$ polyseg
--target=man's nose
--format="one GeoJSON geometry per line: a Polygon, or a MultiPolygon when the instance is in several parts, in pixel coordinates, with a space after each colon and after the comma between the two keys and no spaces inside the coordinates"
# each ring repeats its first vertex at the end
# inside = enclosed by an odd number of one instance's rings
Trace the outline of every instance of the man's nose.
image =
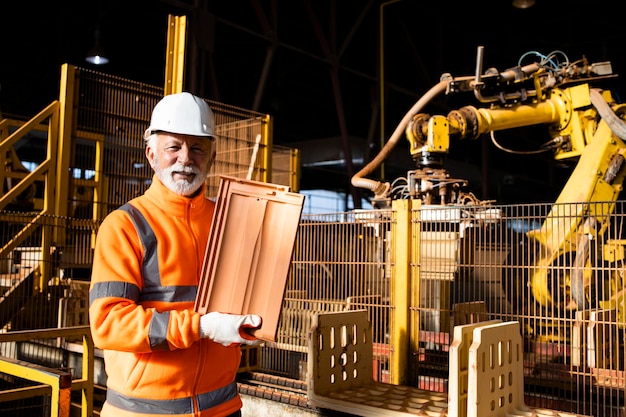
{"type": "Polygon", "coordinates": [[[187,165],[191,163],[190,152],[189,148],[186,146],[182,146],[178,152],[177,155],[177,161],[182,164],[187,165]]]}

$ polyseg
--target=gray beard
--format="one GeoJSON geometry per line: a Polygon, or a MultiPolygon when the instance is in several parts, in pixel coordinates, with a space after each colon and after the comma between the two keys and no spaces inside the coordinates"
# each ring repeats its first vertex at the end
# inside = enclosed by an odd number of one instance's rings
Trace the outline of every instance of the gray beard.
{"type": "Polygon", "coordinates": [[[206,174],[196,167],[192,166],[183,167],[182,165],[176,164],[167,168],[163,169],[158,168],[158,161],[155,161],[155,173],[156,175],[166,187],[175,193],[182,196],[192,196],[202,186],[206,178],[206,174]],[[174,171],[179,172],[191,172],[195,175],[193,181],[190,182],[184,179],[178,180],[174,180],[173,175],[174,171]]]}

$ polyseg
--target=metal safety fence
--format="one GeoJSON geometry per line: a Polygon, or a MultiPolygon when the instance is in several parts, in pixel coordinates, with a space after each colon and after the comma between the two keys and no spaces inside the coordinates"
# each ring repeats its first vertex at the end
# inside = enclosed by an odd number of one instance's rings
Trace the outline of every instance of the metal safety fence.
{"type": "MultiPolygon", "coordinates": [[[[143,193],[151,183],[153,172],[146,159],[143,135],[149,123],[152,109],[163,96],[163,89],[158,87],[85,69],[76,69],[76,81],[70,80],[78,90],[76,102],[76,125],[72,143],[67,145],[75,149],[71,169],[75,172],[71,197],[75,209],[81,208],[73,217],[92,217],[101,219],[109,212],[123,204],[130,199],[143,193]],[[94,202],[94,192],[98,198],[94,202]]],[[[293,179],[289,177],[272,176],[272,121],[269,115],[214,101],[206,100],[215,115],[216,133],[216,158],[211,168],[207,185],[207,197],[216,197],[219,185],[220,174],[266,182],[293,179]]]]}
{"type": "MultiPolygon", "coordinates": [[[[470,206],[455,207],[427,206],[403,201],[389,209],[306,215],[301,219],[284,297],[276,342],[266,343],[259,348],[259,363],[244,369],[306,381],[309,332],[313,315],[320,312],[366,309],[372,326],[374,379],[445,392],[448,378],[448,356],[453,326],[473,321],[497,319],[520,322],[524,344],[524,393],[528,405],[597,416],[623,416],[625,411],[624,344],[625,310],[624,281],[626,202],[470,206]]],[[[44,328],[61,328],[87,324],[87,294],[92,236],[97,232],[97,222],[86,220],[3,212],[0,228],[3,249],[0,253],[0,316],[3,332],[44,328]],[[33,225],[28,237],[14,235],[25,223],[33,225]],[[59,235],[64,237],[65,247],[57,244],[59,235]]],[[[55,349],[28,350],[28,361],[47,363],[60,352],[55,349]]],[[[0,355],[23,359],[23,349],[0,343],[0,355]]],[[[102,368],[93,374],[99,385],[107,378],[102,368]]]]}
{"type": "Polygon", "coordinates": [[[366,308],[372,323],[375,379],[445,392],[449,373],[447,357],[454,325],[486,320],[520,321],[524,343],[524,376],[526,401],[533,406],[600,416],[624,416],[624,324],[625,204],[621,201],[616,203],[539,204],[448,207],[399,204],[389,211],[366,211],[304,216],[299,232],[284,301],[277,343],[266,345],[261,352],[261,367],[263,371],[306,380],[306,347],[312,316],[319,312],[366,308]]]}

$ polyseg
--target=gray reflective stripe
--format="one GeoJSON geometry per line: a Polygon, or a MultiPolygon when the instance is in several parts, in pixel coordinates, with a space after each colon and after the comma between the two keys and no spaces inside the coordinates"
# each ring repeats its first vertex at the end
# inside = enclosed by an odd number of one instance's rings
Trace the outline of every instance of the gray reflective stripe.
{"type": "Polygon", "coordinates": [[[165,400],[151,400],[123,395],[107,387],[106,397],[106,401],[110,404],[121,409],[136,413],[155,414],[192,414],[193,410],[193,406],[192,397],[188,397],[179,399],[165,400]]]}
{"type": "Polygon", "coordinates": [[[224,387],[210,392],[197,395],[196,397],[198,402],[199,411],[203,411],[211,408],[228,401],[236,397],[237,395],[237,384],[238,383],[234,382],[224,387]]]}
{"type": "MultiPolygon", "coordinates": [[[[110,404],[118,408],[128,411],[141,414],[193,414],[193,397],[189,397],[169,400],[153,400],[126,396],[107,387],[106,401],[110,404]]],[[[237,384],[234,382],[224,387],[210,392],[196,395],[198,405],[198,412],[212,408],[230,400],[237,396],[237,384]]]]}
{"type": "Polygon", "coordinates": [[[109,282],[105,282],[95,283],[89,293],[89,304],[91,305],[96,299],[106,297],[118,297],[128,299],[135,302],[139,301],[140,293],[139,288],[135,285],[130,283],[111,281],[109,282]]]}
{"type": "Polygon", "coordinates": [[[154,351],[169,350],[169,346],[167,342],[167,332],[170,315],[170,311],[160,312],[155,311],[152,317],[149,330],[149,337],[151,348],[154,351]]]}
{"type": "Polygon", "coordinates": [[[129,214],[135,226],[136,230],[144,248],[144,258],[142,266],[142,273],[144,280],[144,285],[148,287],[160,287],[160,274],[158,261],[157,244],[156,237],[151,227],[141,212],[129,203],[127,203],[118,208],[129,214]]]}
{"type": "Polygon", "coordinates": [[[196,301],[197,286],[167,286],[165,287],[147,287],[142,290],[140,297],[141,301],[152,301],[175,302],[181,302],[196,301]]]}
{"type": "Polygon", "coordinates": [[[150,225],[140,211],[129,203],[127,203],[119,207],[129,214],[134,224],[140,239],[144,248],[144,258],[142,268],[142,276],[144,280],[144,287],[139,296],[139,301],[187,302],[195,302],[197,290],[197,286],[161,286],[161,282],[158,258],[156,237],[150,225]]]}
{"type": "Polygon", "coordinates": [[[125,298],[135,302],[144,301],[183,302],[190,302],[196,300],[197,286],[180,286],[156,287],[147,287],[141,292],[136,285],[124,282],[115,281],[105,282],[95,283],[89,294],[89,300],[90,306],[97,298],[108,297],[114,297],[125,298]]]}

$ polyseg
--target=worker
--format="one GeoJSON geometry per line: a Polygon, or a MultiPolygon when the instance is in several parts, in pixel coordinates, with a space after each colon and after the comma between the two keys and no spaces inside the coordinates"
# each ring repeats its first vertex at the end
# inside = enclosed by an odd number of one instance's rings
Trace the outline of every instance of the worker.
{"type": "Polygon", "coordinates": [[[252,333],[263,325],[261,316],[212,312],[202,315],[193,310],[215,207],[214,202],[205,197],[205,181],[216,154],[214,115],[205,101],[187,92],[166,95],[153,109],[150,125],[144,134],[146,157],[154,172],[151,184],[145,192],[107,215],[97,233],[89,297],[90,326],[95,346],[103,350],[107,384],[106,400],[101,411],[101,417],[208,416],[240,416],[242,404],[235,378],[240,365],[242,344],[253,345],[260,342],[252,333]]]}

